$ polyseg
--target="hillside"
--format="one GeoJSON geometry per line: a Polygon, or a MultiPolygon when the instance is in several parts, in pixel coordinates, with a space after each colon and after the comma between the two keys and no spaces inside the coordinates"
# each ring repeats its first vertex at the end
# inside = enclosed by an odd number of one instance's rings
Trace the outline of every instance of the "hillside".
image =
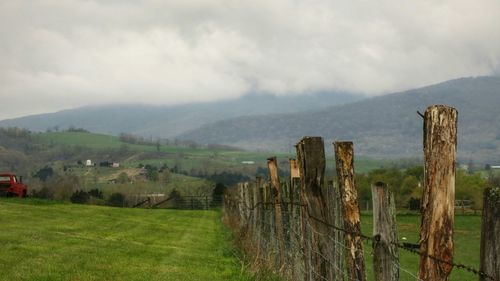
{"type": "Polygon", "coordinates": [[[335,139],[352,140],[356,143],[356,154],[374,157],[392,158],[403,157],[413,157],[421,155],[422,129],[422,119],[417,115],[417,111],[424,112],[428,105],[437,104],[445,104],[456,107],[459,112],[459,158],[463,161],[472,160],[497,163],[500,156],[500,77],[479,77],[477,78],[463,78],[409,91],[367,99],[344,105],[331,107],[318,111],[289,114],[276,114],[253,117],[242,117],[225,120],[206,125],[199,129],[184,133],[181,137],[199,142],[229,144],[251,149],[266,150],[290,150],[303,135],[322,135],[328,143],[335,139]]]}
{"type": "Polygon", "coordinates": [[[280,113],[302,111],[320,107],[324,107],[353,101],[362,97],[343,93],[329,93],[280,97],[272,95],[260,94],[252,94],[233,100],[226,100],[214,102],[196,103],[172,106],[128,105],[113,105],[85,107],[53,113],[36,115],[0,121],[0,127],[19,127],[28,129],[32,131],[44,131],[56,128],[60,130],[66,129],[72,126],[86,129],[93,132],[117,135],[124,132],[149,137],[158,137],[169,138],[211,122],[239,116],[274,113],[280,113]]]}

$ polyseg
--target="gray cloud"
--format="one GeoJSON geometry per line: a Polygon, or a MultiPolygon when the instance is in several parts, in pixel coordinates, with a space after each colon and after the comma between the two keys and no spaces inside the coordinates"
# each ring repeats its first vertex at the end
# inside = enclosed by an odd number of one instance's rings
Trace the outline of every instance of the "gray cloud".
{"type": "Polygon", "coordinates": [[[121,102],[168,104],[236,97],[251,91],[263,91],[282,95],[324,90],[344,90],[374,95],[421,86],[463,76],[490,75],[500,70],[500,16],[500,2],[496,0],[472,1],[339,1],[317,0],[237,1],[233,0],[111,1],[0,1],[0,96],[3,102],[12,105],[0,112],[0,119],[91,104],[121,102]]]}

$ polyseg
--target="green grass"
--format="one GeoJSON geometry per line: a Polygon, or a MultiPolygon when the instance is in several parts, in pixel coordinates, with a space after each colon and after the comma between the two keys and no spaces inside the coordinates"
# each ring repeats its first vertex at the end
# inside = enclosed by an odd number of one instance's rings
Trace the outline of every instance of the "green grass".
{"type": "MultiPolygon", "coordinates": [[[[197,211],[126,209],[60,203],[52,201],[38,200],[0,199],[0,280],[186,280],[254,280],[254,276],[244,270],[230,241],[228,232],[221,226],[219,211],[197,211]]],[[[480,227],[481,217],[472,215],[456,215],[454,231],[455,249],[454,261],[479,268],[480,227]]],[[[417,242],[420,217],[412,214],[398,214],[398,239],[406,237],[408,242],[417,242]]],[[[401,268],[416,276],[419,261],[417,255],[404,251],[400,251],[401,268]]],[[[454,269],[450,279],[456,281],[477,280],[476,276],[464,270],[454,269]]],[[[372,234],[372,216],[364,213],[361,218],[363,234],[372,234]]],[[[372,276],[372,266],[371,245],[365,242],[364,246],[368,276],[372,276]]],[[[401,280],[416,280],[411,275],[401,270],[401,280]]]]}
{"type": "MultiPolygon", "coordinates": [[[[454,239],[455,245],[454,262],[469,265],[479,270],[480,235],[481,229],[481,217],[474,215],[456,215],[454,229],[454,239]]],[[[420,216],[411,214],[401,214],[397,216],[399,242],[404,242],[403,237],[407,238],[406,242],[417,243],[419,238],[420,220],[420,216]]],[[[412,253],[400,250],[400,267],[408,271],[412,274],[417,275],[418,271],[419,257],[412,253]]],[[[477,276],[466,271],[454,268],[450,277],[452,281],[463,281],[478,280],[477,276]]],[[[364,214],[361,218],[363,234],[371,235],[372,231],[372,215],[364,214]]],[[[365,243],[364,246],[366,260],[367,274],[372,277],[372,265],[371,244],[365,243]]],[[[401,269],[400,274],[400,280],[416,280],[412,276],[401,269]]]]}
{"type": "Polygon", "coordinates": [[[183,280],[188,281],[193,280],[255,280],[251,274],[243,270],[228,239],[228,234],[221,225],[219,211],[194,211],[126,209],[58,203],[36,200],[0,199],[0,280],[35,280],[39,281],[60,280],[183,280]]]}

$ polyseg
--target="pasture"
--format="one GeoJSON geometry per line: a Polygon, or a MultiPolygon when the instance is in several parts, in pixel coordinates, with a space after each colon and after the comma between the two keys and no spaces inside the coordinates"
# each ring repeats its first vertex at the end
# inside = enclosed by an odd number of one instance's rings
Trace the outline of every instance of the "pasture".
{"type": "MultiPolygon", "coordinates": [[[[271,155],[275,155],[284,161],[281,166],[282,169],[287,169],[288,162],[285,159],[296,157],[295,152],[283,153],[262,152],[201,147],[191,147],[161,144],[158,148],[153,141],[152,145],[131,144],[123,142],[116,136],[82,132],[52,132],[50,133],[41,133],[36,136],[44,144],[58,145],[70,147],[78,147],[103,151],[118,150],[126,146],[128,150],[136,152],[135,156],[131,157],[122,163],[125,167],[136,167],[139,163],[160,166],[166,163],[169,167],[180,166],[184,170],[189,171],[194,169],[208,173],[227,171],[235,171],[254,176],[257,166],[267,167],[266,159],[271,155]],[[246,164],[242,165],[242,161],[253,161],[255,164],[246,164]]],[[[356,158],[356,168],[357,172],[362,173],[372,170],[391,165],[391,161],[387,160],[361,158],[356,158]]],[[[327,160],[327,167],[329,171],[333,170],[333,154],[327,160]]],[[[329,149],[328,153],[333,152],[329,149]]]]}
{"type": "MultiPolygon", "coordinates": [[[[58,203],[31,199],[25,200],[0,198],[0,280],[194,280],[255,280],[255,276],[246,270],[245,262],[241,262],[228,233],[220,223],[220,211],[197,211],[130,209],[58,203]]],[[[480,217],[472,215],[457,215],[455,223],[455,262],[467,264],[477,268],[479,264],[480,217]]],[[[420,217],[413,214],[398,214],[398,238],[406,237],[408,242],[417,242],[420,217]]],[[[401,268],[409,272],[401,271],[401,280],[416,280],[410,275],[416,273],[418,256],[401,250],[401,268]]],[[[463,270],[454,269],[451,280],[474,280],[475,276],[463,270]]],[[[363,233],[370,234],[372,227],[372,215],[364,213],[361,218],[363,233]]],[[[371,244],[364,243],[367,271],[370,280],[371,274],[371,244]]],[[[271,280],[272,277],[260,276],[260,280],[271,280]]]]}
{"type": "MultiPolygon", "coordinates": [[[[479,269],[480,236],[481,230],[481,217],[478,215],[455,215],[454,236],[455,247],[454,258],[454,262],[468,265],[479,269]]],[[[419,238],[420,220],[420,216],[415,214],[408,214],[402,213],[397,215],[397,227],[398,237],[400,242],[406,242],[417,243],[419,238]],[[407,240],[402,240],[404,236],[407,240]]],[[[419,262],[419,256],[404,250],[400,250],[400,281],[409,280],[418,280],[411,275],[417,275],[419,262]]],[[[467,271],[454,268],[450,277],[452,281],[464,281],[477,280],[477,276],[467,271]]],[[[362,232],[370,236],[372,232],[373,219],[371,214],[361,214],[362,232]]],[[[372,250],[371,243],[364,243],[364,249],[368,276],[372,276],[372,250]]]]}
{"type": "Polygon", "coordinates": [[[39,281],[60,280],[111,280],[184,280],[188,281],[207,280],[215,281],[220,280],[240,281],[256,279],[252,274],[244,270],[231,243],[230,238],[220,222],[220,211],[195,211],[128,209],[57,203],[48,201],[8,199],[0,198],[0,280],[35,280],[39,281]]]}

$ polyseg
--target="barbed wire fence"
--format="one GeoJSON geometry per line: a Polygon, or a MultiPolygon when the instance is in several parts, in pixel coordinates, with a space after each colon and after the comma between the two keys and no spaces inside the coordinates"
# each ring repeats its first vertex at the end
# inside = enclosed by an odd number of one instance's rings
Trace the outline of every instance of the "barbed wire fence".
{"type": "MultiPolygon", "coordinates": [[[[253,259],[252,266],[256,269],[264,269],[279,273],[289,280],[357,280],[348,275],[344,260],[345,252],[353,250],[346,245],[344,240],[346,235],[355,236],[365,242],[364,247],[374,247],[381,242],[379,235],[369,236],[362,233],[353,233],[340,226],[331,224],[313,216],[307,209],[305,205],[293,202],[283,202],[281,206],[286,206],[282,212],[284,219],[285,231],[283,241],[279,240],[276,234],[276,226],[274,222],[275,213],[274,208],[276,204],[256,201],[253,205],[248,205],[240,198],[227,195],[225,199],[224,210],[224,221],[229,225],[238,228],[240,244],[247,255],[253,259]],[[332,251],[328,254],[318,251],[314,245],[315,240],[307,238],[314,234],[324,237],[329,243],[332,251]],[[306,209],[305,217],[306,217],[333,230],[334,235],[319,232],[308,220],[303,220],[302,210],[306,209]],[[324,275],[325,268],[312,267],[312,255],[319,257],[332,273],[330,277],[324,275]],[[280,243],[285,245],[285,260],[280,260],[280,243]]],[[[397,270],[393,280],[421,280],[415,270],[402,267],[396,256],[388,262],[397,270]]],[[[440,263],[447,264],[455,268],[465,270],[485,280],[498,280],[474,267],[442,260],[436,257],[428,256],[440,263]]],[[[416,258],[422,255],[419,250],[410,245],[391,240],[390,245],[394,246],[401,250],[414,254],[416,258]]],[[[251,188],[251,184],[245,183],[238,189],[251,188]]],[[[260,190],[268,190],[270,185],[264,184],[260,190]]],[[[415,263],[419,262],[415,258],[415,263]]]]}
{"type": "MultiPolygon", "coordinates": [[[[446,245],[430,250],[422,237],[419,244],[402,243],[398,241],[393,195],[384,183],[379,182],[372,185],[373,219],[373,235],[361,233],[359,207],[354,183],[353,146],[351,142],[334,142],[337,174],[337,182],[325,182],[325,157],[323,140],[319,137],[305,137],[297,145],[297,160],[290,159],[290,180],[279,181],[276,157],[268,158],[269,180],[265,181],[259,177],[252,183],[240,183],[235,191],[224,194],[223,220],[236,234],[241,248],[249,258],[255,270],[273,271],[291,281],[367,281],[365,261],[372,261],[368,267],[373,268],[373,280],[448,280],[452,269],[467,271],[477,280],[500,281],[498,257],[500,241],[496,231],[500,225],[498,188],[485,192],[485,214],[489,214],[488,228],[483,223],[482,236],[481,257],[484,248],[488,248],[487,258],[481,258],[481,269],[453,261],[453,243],[450,250],[446,245]],[[406,268],[401,265],[399,257],[401,250],[415,255],[414,268],[406,268]],[[431,274],[433,270],[437,271],[436,275],[431,274]]],[[[453,224],[445,225],[441,228],[421,227],[420,236],[430,240],[441,237],[443,242],[453,230],[453,224]]],[[[424,202],[421,212],[423,226],[426,219],[440,212],[424,202]]],[[[440,190],[429,188],[426,201],[431,202],[440,190]]],[[[440,206],[454,207],[454,202],[443,201],[440,206]]],[[[426,166],[426,176],[437,176],[428,174],[433,170],[426,166]]],[[[445,219],[448,214],[440,214],[445,219]]]]}

